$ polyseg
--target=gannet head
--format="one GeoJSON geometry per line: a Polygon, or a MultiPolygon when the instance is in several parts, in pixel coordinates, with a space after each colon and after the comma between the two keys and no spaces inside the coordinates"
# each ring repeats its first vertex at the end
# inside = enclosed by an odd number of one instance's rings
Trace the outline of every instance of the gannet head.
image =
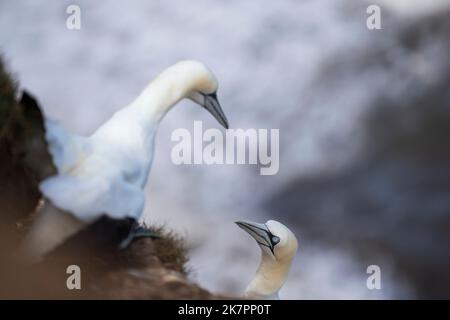
{"type": "Polygon", "coordinates": [[[270,220],[263,224],[254,222],[238,221],[235,222],[238,226],[250,234],[256,241],[260,247],[264,255],[268,256],[278,262],[287,262],[292,260],[296,254],[298,246],[297,238],[295,236],[287,227],[279,222],[272,220],[270,220]]]}
{"type": "Polygon", "coordinates": [[[171,69],[178,74],[185,74],[187,78],[186,80],[190,85],[186,97],[208,110],[219,123],[227,129],[228,129],[228,121],[220,105],[217,97],[218,83],[214,75],[203,63],[193,60],[187,60],[176,63],[171,69]]]}

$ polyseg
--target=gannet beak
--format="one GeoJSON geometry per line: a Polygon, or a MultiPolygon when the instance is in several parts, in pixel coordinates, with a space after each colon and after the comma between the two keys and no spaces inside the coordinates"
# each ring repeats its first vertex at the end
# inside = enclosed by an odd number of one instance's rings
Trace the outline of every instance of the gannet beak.
{"type": "Polygon", "coordinates": [[[221,107],[217,98],[217,93],[215,92],[211,94],[205,94],[204,97],[204,102],[203,107],[209,111],[213,116],[225,129],[229,129],[228,121],[221,107]]]}
{"type": "Polygon", "coordinates": [[[265,224],[243,221],[236,221],[235,223],[241,228],[251,235],[256,241],[259,245],[269,248],[272,253],[273,253],[273,245],[271,240],[272,234],[265,224]]]}

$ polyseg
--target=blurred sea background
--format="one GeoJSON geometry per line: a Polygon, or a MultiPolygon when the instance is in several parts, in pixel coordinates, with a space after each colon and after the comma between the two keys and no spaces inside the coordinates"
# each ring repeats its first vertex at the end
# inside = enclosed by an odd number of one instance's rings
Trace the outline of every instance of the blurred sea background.
{"type": "Polygon", "coordinates": [[[214,119],[190,101],[183,101],[166,116],[159,130],[154,163],[148,184],[145,221],[165,225],[185,235],[191,258],[191,278],[214,293],[241,294],[252,277],[258,264],[259,250],[252,239],[233,224],[235,220],[265,221],[275,219],[287,224],[299,237],[299,252],[280,297],[288,299],[330,298],[421,298],[450,297],[450,39],[450,1],[389,0],[377,1],[306,0],[260,1],[144,1],[25,1],[1,0],[0,5],[0,50],[20,85],[37,96],[47,116],[58,120],[75,133],[88,135],[115,112],[133,100],[158,72],[181,59],[194,58],[206,63],[219,79],[219,98],[232,128],[280,128],[280,170],[276,176],[261,176],[255,165],[174,165],[170,159],[172,130],[186,128],[193,132],[193,120],[202,120],[205,127],[219,127],[214,119]],[[382,30],[366,29],[367,7],[370,3],[381,6],[382,30]],[[381,266],[382,290],[368,290],[366,268],[373,264],[381,266]],[[81,30],[66,29],[67,8],[71,3],[81,7],[81,30]]]}

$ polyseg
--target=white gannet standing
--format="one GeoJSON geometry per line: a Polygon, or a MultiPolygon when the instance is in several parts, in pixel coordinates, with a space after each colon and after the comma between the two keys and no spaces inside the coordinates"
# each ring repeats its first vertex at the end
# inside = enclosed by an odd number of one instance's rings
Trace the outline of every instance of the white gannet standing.
{"type": "Polygon", "coordinates": [[[261,249],[261,261],[254,278],[246,289],[244,296],[250,299],[279,299],[278,292],[283,285],[286,279],[293,259],[297,252],[298,244],[297,239],[293,233],[285,226],[279,222],[272,220],[268,220],[265,224],[241,221],[234,222],[240,227],[250,234],[256,241],[261,249]]]}
{"type": "Polygon", "coordinates": [[[116,219],[132,218],[138,220],[143,212],[145,196],[143,190],[147,181],[153,158],[155,135],[160,121],[169,110],[183,98],[189,98],[209,111],[223,127],[228,128],[228,122],[217,99],[218,82],[211,71],[202,63],[191,60],[176,63],[159,74],[132,103],[117,112],[89,137],[81,137],[68,132],[60,125],[50,120],[45,121],[47,143],[58,173],[40,182],[40,189],[47,201],[35,221],[25,242],[25,252],[35,258],[40,258],[68,238],[103,215],[116,219]]]}

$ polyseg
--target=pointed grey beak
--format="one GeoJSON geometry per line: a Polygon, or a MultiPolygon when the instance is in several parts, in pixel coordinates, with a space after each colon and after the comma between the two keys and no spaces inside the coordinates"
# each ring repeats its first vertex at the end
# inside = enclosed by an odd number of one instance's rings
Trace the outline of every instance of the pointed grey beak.
{"type": "Polygon", "coordinates": [[[229,129],[228,121],[218,101],[216,92],[214,92],[214,93],[206,95],[204,95],[204,102],[203,107],[209,111],[213,116],[225,129],[229,129]]]}
{"type": "Polygon", "coordinates": [[[254,238],[258,244],[269,248],[272,253],[273,253],[273,245],[271,239],[272,235],[270,231],[265,224],[243,221],[236,221],[235,223],[241,228],[251,235],[254,238]]]}

